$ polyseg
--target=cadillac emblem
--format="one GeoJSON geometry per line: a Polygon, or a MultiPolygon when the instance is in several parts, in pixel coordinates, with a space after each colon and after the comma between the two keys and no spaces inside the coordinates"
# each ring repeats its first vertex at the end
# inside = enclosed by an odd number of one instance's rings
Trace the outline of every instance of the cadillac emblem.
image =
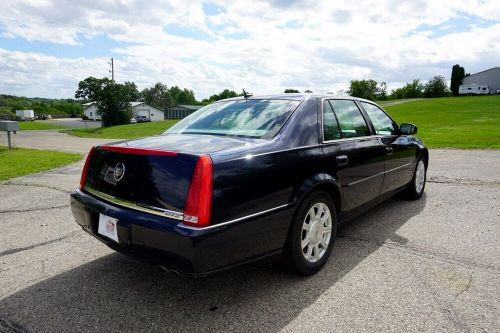
{"type": "Polygon", "coordinates": [[[113,177],[114,175],[114,180],[117,182],[121,180],[124,176],[125,172],[125,167],[123,163],[118,163],[115,167],[113,177]]]}

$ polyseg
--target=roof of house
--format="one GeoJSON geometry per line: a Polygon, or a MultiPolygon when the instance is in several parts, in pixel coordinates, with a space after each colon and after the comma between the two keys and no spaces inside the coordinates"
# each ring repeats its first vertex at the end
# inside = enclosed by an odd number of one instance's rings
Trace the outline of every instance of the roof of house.
{"type": "Polygon", "coordinates": [[[469,75],[470,76],[472,76],[482,73],[493,70],[500,70],[500,67],[495,67],[485,70],[469,75]]]}
{"type": "Polygon", "coordinates": [[[197,110],[205,106],[203,105],[178,105],[174,106],[168,107],[169,108],[167,109],[180,107],[192,110],[197,110]]]}
{"type": "MultiPolygon", "coordinates": [[[[143,104],[149,105],[144,102],[140,101],[133,101],[135,102],[130,102],[132,108],[136,107],[143,104]]],[[[82,104],[82,106],[87,107],[94,105],[97,102],[93,101],[91,102],[89,102],[82,104]]]]}

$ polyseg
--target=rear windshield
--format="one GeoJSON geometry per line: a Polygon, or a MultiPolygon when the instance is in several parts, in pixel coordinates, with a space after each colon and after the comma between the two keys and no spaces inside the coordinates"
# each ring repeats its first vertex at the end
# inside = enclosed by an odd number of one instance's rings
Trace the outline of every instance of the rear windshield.
{"type": "Polygon", "coordinates": [[[217,135],[238,136],[255,138],[270,139],[276,135],[287,119],[300,103],[300,101],[285,100],[253,99],[243,100],[220,102],[212,104],[202,108],[178,123],[165,132],[164,134],[204,134],[217,135]]]}

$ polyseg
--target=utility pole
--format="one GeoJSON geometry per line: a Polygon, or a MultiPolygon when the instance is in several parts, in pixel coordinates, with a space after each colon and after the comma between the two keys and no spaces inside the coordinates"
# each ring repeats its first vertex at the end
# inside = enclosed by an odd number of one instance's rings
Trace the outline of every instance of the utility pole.
{"type": "Polygon", "coordinates": [[[108,64],[110,64],[111,68],[110,72],[112,77],[112,81],[114,82],[114,60],[113,58],[109,59],[112,61],[108,64]]]}

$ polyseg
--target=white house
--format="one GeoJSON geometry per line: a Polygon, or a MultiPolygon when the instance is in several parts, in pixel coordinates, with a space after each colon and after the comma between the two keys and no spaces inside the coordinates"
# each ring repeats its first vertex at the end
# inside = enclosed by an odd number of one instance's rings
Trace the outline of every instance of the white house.
{"type": "Polygon", "coordinates": [[[97,114],[97,110],[96,103],[94,102],[90,102],[82,104],[85,116],[89,119],[94,120],[101,120],[101,116],[97,114]]]}
{"type": "Polygon", "coordinates": [[[134,117],[135,116],[143,115],[150,118],[152,122],[153,121],[159,121],[164,120],[164,112],[161,110],[156,108],[149,105],[144,102],[131,102],[131,104],[134,117]]]}
{"type": "MultiPolygon", "coordinates": [[[[161,110],[149,105],[144,102],[131,102],[132,111],[134,117],[139,115],[143,115],[149,117],[153,121],[157,121],[164,120],[164,112],[161,110]]],[[[84,113],[89,119],[96,120],[101,120],[101,116],[97,114],[97,108],[95,102],[91,102],[83,104],[84,113]]]]}

